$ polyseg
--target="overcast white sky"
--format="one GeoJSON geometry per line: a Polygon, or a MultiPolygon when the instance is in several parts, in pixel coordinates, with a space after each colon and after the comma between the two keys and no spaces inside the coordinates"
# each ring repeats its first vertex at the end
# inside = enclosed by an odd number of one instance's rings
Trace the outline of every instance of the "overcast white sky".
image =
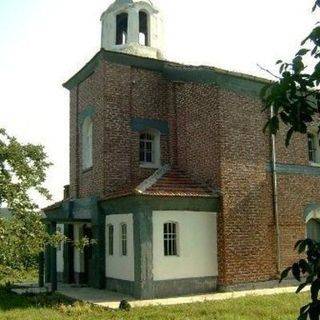
{"type": "MultiPolygon", "coordinates": [[[[54,164],[48,175],[47,186],[53,195],[55,201],[61,200],[63,185],[68,184],[69,160],[68,142],[69,107],[68,92],[60,85],[77,71],[100,49],[100,14],[111,4],[112,0],[0,0],[0,127],[5,127],[9,133],[16,136],[22,141],[45,145],[49,158],[54,164]]],[[[167,59],[191,64],[205,64],[256,75],[267,76],[256,67],[257,63],[272,69],[277,59],[290,59],[298,48],[299,43],[311,29],[316,17],[311,14],[311,8],[314,0],[231,0],[227,1],[217,0],[153,0],[163,12],[165,19],[167,49],[166,54],[167,59]]],[[[38,203],[42,206],[48,203],[38,198],[38,203]]]]}

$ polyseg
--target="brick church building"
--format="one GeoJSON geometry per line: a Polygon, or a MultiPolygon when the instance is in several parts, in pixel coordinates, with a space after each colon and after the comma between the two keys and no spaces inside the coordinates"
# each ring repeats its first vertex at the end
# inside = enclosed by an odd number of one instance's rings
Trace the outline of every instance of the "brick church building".
{"type": "Polygon", "coordinates": [[[151,298],[213,291],[217,289],[255,283],[269,284],[278,278],[279,272],[296,258],[293,248],[296,241],[308,234],[316,239],[320,234],[320,196],[318,188],[320,180],[320,149],[317,134],[311,127],[309,136],[296,135],[288,149],[284,145],[285,129],[275,138],[261,132],[269,114],[263,113],[259,93],[266,80],[247,75],[205,66],[189,66],[168,61],[164,57],[162,19],[159,10],[148,0],[117,0],[102,14],[102,48],[80,71],[63,85],[70,91],[70,186],[66,186],[64,200],[45,209],[50,232],[61,231],[75,242],[85,235],[98,243],[81,251],[68,242],[59,248],[48,248],[45,259],[46,281],[85,284],[93,287],[121,292],[140,298],[151,298]]]}

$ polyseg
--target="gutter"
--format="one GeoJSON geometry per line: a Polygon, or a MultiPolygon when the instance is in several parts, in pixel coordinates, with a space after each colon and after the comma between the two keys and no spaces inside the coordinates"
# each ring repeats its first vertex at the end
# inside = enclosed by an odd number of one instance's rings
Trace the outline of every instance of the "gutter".
{"type": "MultiPolygon", "coordinates": [[[[275,134],[271,134],[271,143],[272,161],[272,165],[271,170],[272,174],[273,190],[273,207],[275,223],[276,240],[277,262],[277,272],[280,276],[281,272],[281,266],[282,268],[281,259],[281,245],[280,247],[281,236],[279,220],[278,197],[278,186],[277,167],[277,163],[276,142],[276,138],[275,134]]],[[[274,114],[273,107],[271,109],[271,116],[272,118],[274,114]]]]}

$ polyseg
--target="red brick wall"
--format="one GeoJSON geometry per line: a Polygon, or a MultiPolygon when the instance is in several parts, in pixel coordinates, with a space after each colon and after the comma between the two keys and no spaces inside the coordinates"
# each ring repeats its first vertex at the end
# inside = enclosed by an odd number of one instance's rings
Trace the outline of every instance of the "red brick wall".
{"type": "Polygon", "coordinates": [[[271,179],[266,170],[266,164],[269,158],[270,150],[268,137],[262,133],[263,124],[266,120],[266,115],[261,112],[261,106],[258,100],[227,91],[221,90],[219,96],[219,104],[222,127],[221,132],[221,186],[223,201],[222,217],[223,221],[222,229],[224,240],[223,258],[220,266],[221,274],[220,283],[225,284],[250,281],[267,280],[274,276],[276,263],[275,258],[274,231],[272,209],[272,198],[271,179]]]}
{"type": "Polygon", "coordinates": [[[221,127],[218,103],[218,89],[212,86],[187,83],[189,84],[180,84],[176,86],[177,138],[177,151],[179,167],[187,172],[196,180],[215,188],[219,187],[220,183],[219,165],[220,161],[220,155],[221,127]]]}
{"type": "Polygon", "coordinates": [[[71,91],[70,108],[70,189],[72,197],[85,197],[89,195],[96,195],[100,193],[103,188],[103,181],[101,173],[104,169],[103,150],[103,131],[104,121],[103,86],[104,72],[102,67],[100,66],[93,75],[88,78],[77,87],[71,91]],[[81,128],[80,114],[88,107],[94,107],[95,111],[93,118],[93,155],[93,169],[83,172],[82,167],[81,148],[82,142],[80,130],[81,128]]]}
{"type": "Polygon", "coordinates": [[[307,176],[301,175],[278,175],[279,189],[279,213],[281,229],[281,246],[282,266],[285,267],[292,263],[296,256],[293,251],[293,247],[297,240],[305,237],[306,231],[304,217],[304,212],[307,206],[312,203],[316,203],[320,204],[320,196],[319,191],[320,177],[307,176]]]}
{"type": "MultiPolygon", "coordinates": [[[[112,192],[120,190],[131,185],[136,185],[152,174],[155,170],[140,168],[139,163],[139,133],[131,130],[131,119],[136,117],[168,121],[167,90],[167,81],[159,74],[145,70],[141,70],[127,66],[115,65],[102,62],[93,75],[84,81],[78,88],[71,91],[70,138],[70,174],[71,196],[86,197],[94,195],[102,196],[112,192]],[[81,136],[77,128],[77,109],[79,114],[89,106],[93,106],[96,110],[93,119],[94,130],[93,137],[93,169],[82,173],[81,166],[81,156],[79,152],[81,148],[81,136]],[[77,148],[77,129],[79,139],[77,148]]],[[[169,163],[169,135],[161,135],[161,163],[169,163]]]]}
{"type": "Polygon", "coordinates": [[[289,147],[285,147],[285,142],[286,134],[289,128],[282,125],[280,131],[277,135],[276,139],[277,159],[279,163],[292,164],[307,165],[309,164],[308,153],[308,149],[307,136],[302,134],[297,133],[293,135],[292,140],[290,143],[289,147]]]}

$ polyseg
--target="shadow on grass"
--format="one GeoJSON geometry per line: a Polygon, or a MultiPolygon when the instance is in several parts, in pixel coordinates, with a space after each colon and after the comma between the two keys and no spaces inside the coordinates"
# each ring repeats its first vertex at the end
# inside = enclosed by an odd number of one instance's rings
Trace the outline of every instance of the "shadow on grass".
{"type": "Polygon", "coordinates": [[[0,289],[0,311],[8,311],[14,309],[39,308],[53,308],[59,306],[63,304],[73,305],[74,301],[58,294],[45,293],[37,294],[27,294],[19,295],[9,291],[8,289],[2,286],[0,289]]]}

